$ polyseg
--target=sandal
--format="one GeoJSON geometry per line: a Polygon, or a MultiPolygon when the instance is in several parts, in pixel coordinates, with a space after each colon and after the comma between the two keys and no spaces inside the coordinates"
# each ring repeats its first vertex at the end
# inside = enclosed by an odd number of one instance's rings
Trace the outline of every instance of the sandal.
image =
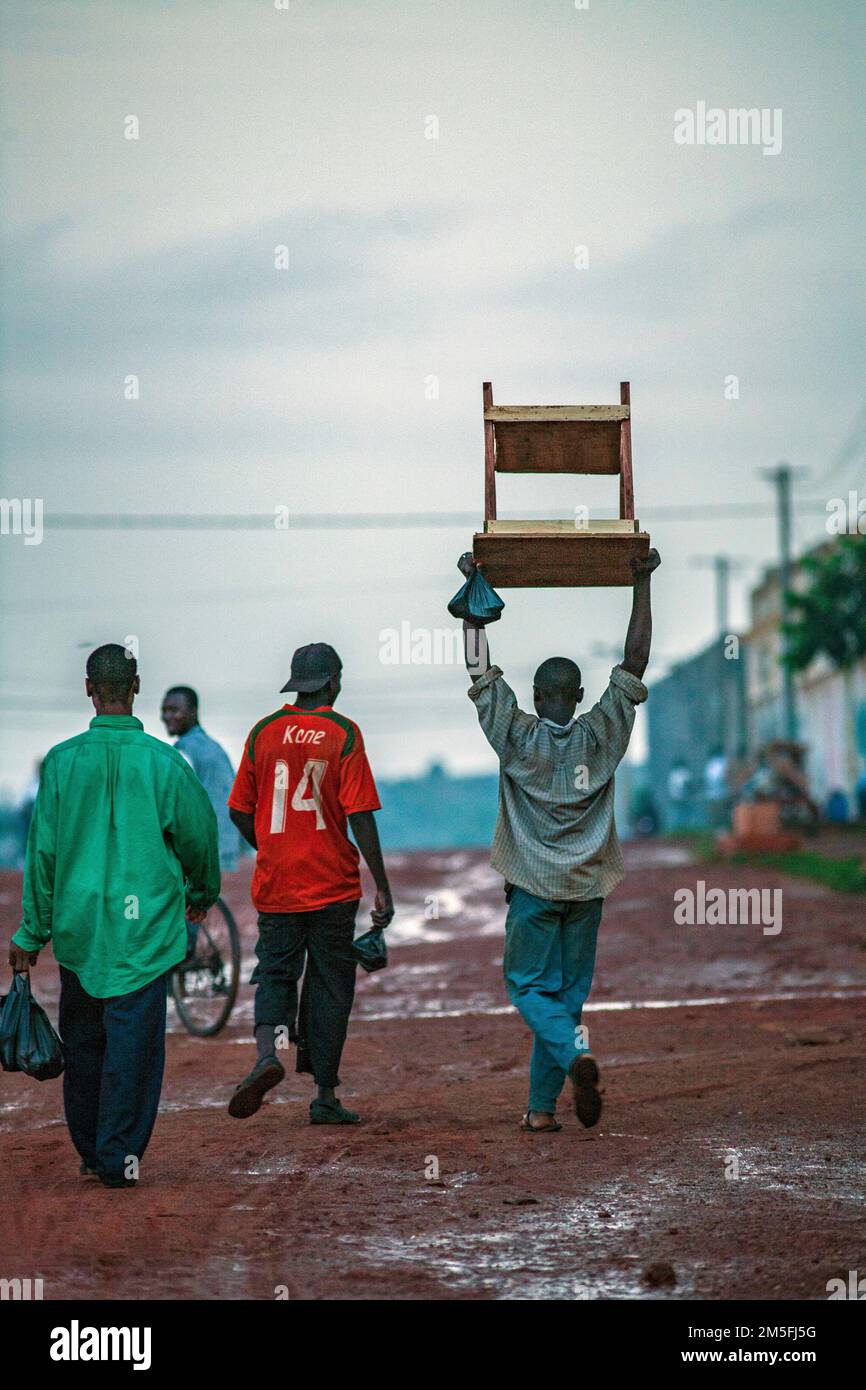
{"type": "Polygon", "coordinates": [[[597,1124],[602,1113],[602,1099],[599,1089],[600,1076],[598,1066],[592,1054],[588,1052],[580,1053],[573,1061],[568,1073],[572,1083],[575,1112],[583,1127],[590,1128],[597,1124]]]}
{"type": "Polygon", "coordinates": [[[551,1124],[539,1126],[531,1124],[530,1119],[530,1110],[523,1115],[520,1124],[521,1131],[533,1133],[552,1133],[559,1132],[562,1128],[561,1124],[555,1121],[551,1124]]]}

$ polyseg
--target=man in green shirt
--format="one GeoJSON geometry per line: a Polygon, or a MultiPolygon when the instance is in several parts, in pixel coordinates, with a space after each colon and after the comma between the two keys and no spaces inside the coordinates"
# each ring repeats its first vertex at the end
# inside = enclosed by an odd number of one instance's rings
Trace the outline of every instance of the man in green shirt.
{"type": "Polygon", "coordinates": [[[14,971],[27,971],[50,939],[61,974],[60,1027],[65,1057],[64,1106],[72,1140],[82,1160],[80,1171],[94,1173],[109,1187],[132,1186],[155,1122],[163,1077],[167,974],[185,957],[187,942],[185,919],[201,920],[220,892],[217,821],[207,794],[187,761],[166,744],[146,734],[131,709],[140,685],[136,660],[121,646],[109,643],[93,652],[87,662],[85,687],[96,712],[88,731],[53,747],[46,756],[28,838],[24,874],[22,923],[12,940],[9,959],[14,971]]]}

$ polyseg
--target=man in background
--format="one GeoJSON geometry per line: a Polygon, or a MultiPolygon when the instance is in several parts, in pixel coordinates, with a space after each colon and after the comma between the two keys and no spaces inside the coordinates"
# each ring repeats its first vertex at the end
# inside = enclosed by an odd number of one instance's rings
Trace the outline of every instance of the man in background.
{"type": "Polygon", "coordinates": [[[705,765],[703,777],[707,824],[713,830],[719,830],[729,822],[730,814],[729,771],[728,760],[721,745],[717,744],[712,749],[705,765]]]}
{"type": "Polygon", "coordinates": [[[237,867],[240,848],[240,837],[231,819],[227,803],[234,780],[234,769],[228,755],[220,744],[205,732],[199,721],[199,699],[196,691],[189,686],[179,685],[166,690],[161,707],[161,717],[169,736],[175,739],[174,748],[188,760],[206,791],[217,818],[220,865],[222,873],[233,872],[237,867]]]}
{"type": "Polygon", "coordinates": [[[677,758],[669,772],[667,782],[667,791],[670,807],[671,831],[678,832],[694,828],[694,818],[692,813],[693,801],[693,777],[683,758],[677,758]]]}
{"type": "Polygon", "coordinates": [[[254,1019],[258,1061],[228,1103],[231,1116],[246,1119],[258,1110],[265,1094],[282,1080],[286,1072],[275,1054],[282,1041],[297,1041],[296,1071],[312,1075],[319,1090],[309,1109],[312,1124],[356,1124],[360,1117],[337,1100],[338,1071],[354,996],[356,964],[352,948],[361,890],[358,851],[347,835],[348,824],[376,883],[373,925],[387,927],[394,910],[373,812],[381,807],[358,725],[333,710],[341,689],[341,661],[332,646],[316,642],[293,653],[290,678],[282,690],[298,692],[297,700],[260,720],[250,732],[229,802],[233,822],[258,853],[251,894],[259,915],[254,1019]],[[298,1014],[298,983],[307,961],[298,1014]]]}
{"type": "Polygon", "coordinates": [[[22,923],[11,943],[9,961],[14,971],[27,971],[50,940],[61,972],[59,1023],[65,1061],[64,1106],[70,1133],[81,1160],[81,1173],[96,1175],[108,1188],[133,1186],[156,1119],[164,1070],[167,974],[184,959],[187,943],[185,915],[200,921],[220,892],[216,818],[204,790],[188,763],[165,743],[146,734],[131,709],[140,684],[136,660],[122,645],[107,644],[90,653],[84,686],[96,712],[87,731],[52,748],[45,758],[26,851],[22,923]]]}

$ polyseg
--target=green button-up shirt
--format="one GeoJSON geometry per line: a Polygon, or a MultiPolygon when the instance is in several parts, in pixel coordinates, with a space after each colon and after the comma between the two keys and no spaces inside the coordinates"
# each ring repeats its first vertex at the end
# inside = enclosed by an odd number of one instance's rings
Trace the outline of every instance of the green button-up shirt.
{"type": "Polygon", "coordinates": [[[132,716],[96,716],[86,732],[53,747],[46,756],[28,838],[24,874],[22,924],[12,940],[25,950],[37,951],[51,940],[56,961],[76,974],[85,990],[96,998],[110,998],[139,989],[179,963],[186,953],[185,894],[194,905],[210,906],[219,895],[220,881],[216,818],[206,792],[186,760],[170,746],[146,734],[140,721],[132,716]]]}

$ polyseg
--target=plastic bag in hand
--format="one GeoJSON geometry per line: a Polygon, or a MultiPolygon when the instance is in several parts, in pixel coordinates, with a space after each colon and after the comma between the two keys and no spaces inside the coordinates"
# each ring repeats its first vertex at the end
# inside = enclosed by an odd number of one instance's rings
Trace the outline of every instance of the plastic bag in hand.
{"type": "Polygon", "coordinates": [[[483,576],[479,570],[475,569],[467,581],[448,604],[448,611],[455,619],[467,619],[477,625],[483,626],[499,619],[505,605],[503,601],[483,576]]]}
{"type": "Polygon", "coordinates": [[[353,942],[352,953],[355,959],[368,974],[385,967],[388,961],[386,944],[382,928],[373,928],[353,942]]]}
{"type": "Polygon", "coordinates": [[[38,1080],[54,1079],[65,1069],[61,1041],[51,1024],[46,1013],[31,995],[29,973],[15,973],[9,995],[0,998],[0,1064],[6,1071],[20,1071],[38,1080]]]}

